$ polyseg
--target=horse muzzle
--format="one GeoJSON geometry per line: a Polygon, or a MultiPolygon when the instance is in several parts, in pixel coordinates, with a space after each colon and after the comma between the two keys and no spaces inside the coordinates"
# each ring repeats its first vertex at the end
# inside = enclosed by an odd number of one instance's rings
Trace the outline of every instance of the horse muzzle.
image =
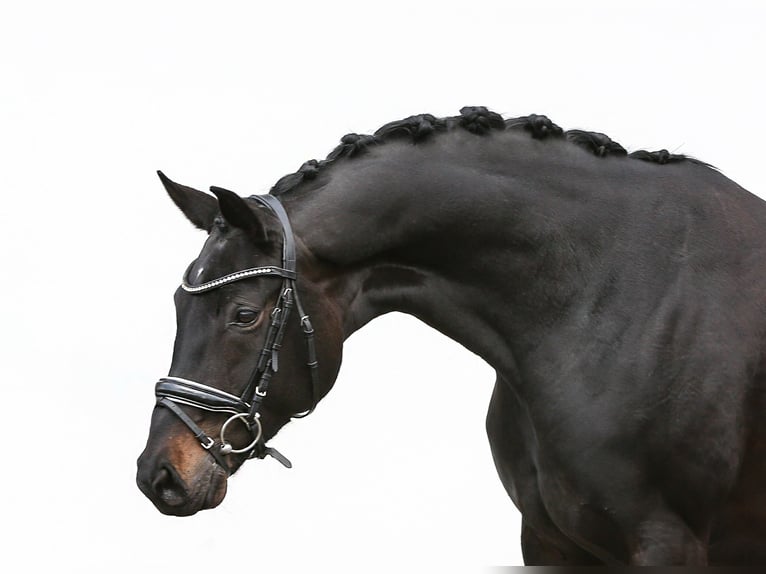
{"type": "Polygon", "coordinates": [[[189,516],[201,510],[217,507],[223,500],[227,489],[227,472],[202,451],[199,456],[189,456],[190,443],[194,442],[185,437],[174,440],[170,449],[165,449],[160,453],[154,453],[148,448],[139,456],[136,481],[139,488],[163,514],[179,516],[189,516]]]}

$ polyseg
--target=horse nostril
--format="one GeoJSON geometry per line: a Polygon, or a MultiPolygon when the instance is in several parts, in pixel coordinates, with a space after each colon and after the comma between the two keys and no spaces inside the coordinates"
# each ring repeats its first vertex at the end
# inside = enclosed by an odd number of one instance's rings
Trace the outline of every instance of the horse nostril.
{"type": "Polygon", "coordinates": [[[152,489],[157,496],[165,503],[170,506],[178,506],[184,503],[186,499],[186,490],[182,481],[177,476],[173,469],[163,466],[158,471],[152,482],[152,489]]]}

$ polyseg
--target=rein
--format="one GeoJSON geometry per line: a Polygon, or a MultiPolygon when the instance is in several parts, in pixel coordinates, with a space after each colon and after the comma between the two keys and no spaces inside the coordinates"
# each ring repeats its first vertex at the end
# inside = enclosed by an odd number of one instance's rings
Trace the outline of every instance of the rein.
{"type": "Polygon", "coordinates": [[[183,278],[181,288],[192,295],[204,293],[237,281],[263,276],[277,276],[283,279],[280,294],[272,311],[264,345],[256,365],[242,394],[238,396],[198,382],[171,376],[161,378],[155,386],[157,405],[169,409],[189,428],[201,445],[227,473],[232,473],[225,457],[230,454],[246,454],[248,458],[263,458],[271,456],[288,468],[292,467],[290,461],[275,449],[265,445],[260,418],[260,410],[274,373],[279,370],[279,353],[291,311],[295,306],[306,341],[312,389],[312,405],[308,411],[291,416],[302,419],[314,410],[318,401],[318,368],[313,326],[301,303],[296,287],[297,278],[294,235],[286,212],[280,201],[271,195],[255,196],[251,198],[270,208],[280,221],[283,233],[282,267],[266,266],[241,270],[201,284],[193,285],[188,282],[188,269],[183,278]],[[219,430],[219,442],[207,435],[183,410],[182,405],[212,412],[231,414],[219,430]],[[230,425],[238,420],[247,427],[252,439],[247,446],[235,449],[224,437],[230,425]]]}

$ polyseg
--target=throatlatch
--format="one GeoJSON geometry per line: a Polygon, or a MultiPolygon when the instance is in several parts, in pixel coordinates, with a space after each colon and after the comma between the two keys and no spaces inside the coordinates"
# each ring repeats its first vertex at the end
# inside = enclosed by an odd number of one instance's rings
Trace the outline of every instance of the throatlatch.
{"type": "Polygon", "coordinates": [[[283,278],[282,286],[271,316],[265,342],[257,363],[241,396],[237,396],[205,384],[173,376],[161,378],[155,386],[157,405],[169,409],[190,429],[203,448],[230,474],[230,468],[225,457],[230,454],[248,454],[247,458],[261,458],[271,456],[288,468],[292,467],[290,461],[275,449],[265,445],[260,419],[260,410],[273,375],[279,368],[279,355],[289,316],[293,307],[297,310],[306,341],[312,389],[312,406],[308,411],[292,416],[296,418],[305,417],[313,411],[318,401],[318,368],[313,326],[300,301],[296,287],[297,278],[294,236],[288,217],[280,201],[274,195],[250,196],[271,209],[280,221],[283,232],[282,267],[266,266],[241,270],[201,284],[193,285],[188,282],[188,269],[181,284],[182,290],[194,295],[222,287],[233,282],[263,276],[278,276],[283,278]],[[231,415],[222,425],[218,441],[207,435],[182,409],[181,404],[211,412],[227,413],[231,415]],[[225,438],[226,430],[238,419],[245,425],[253,438],[247,446],[236,449],[225,438]]]}

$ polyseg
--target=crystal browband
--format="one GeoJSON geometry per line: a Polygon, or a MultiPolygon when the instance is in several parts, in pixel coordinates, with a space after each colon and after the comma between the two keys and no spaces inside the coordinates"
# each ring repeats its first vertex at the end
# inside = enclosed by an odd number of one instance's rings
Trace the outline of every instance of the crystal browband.
{"type": "Polygon", "coordinates": [[[184,291],[195,294],[200,293],[214,289],[230,283],[256,276],[277,276],[289,279],[296,279],[296,272],[279,267],[273,266],[265,266],[242,270],[198,285],[193,285],[188,282],[188,272],[184,275],[181,286],[184,291]]]}

